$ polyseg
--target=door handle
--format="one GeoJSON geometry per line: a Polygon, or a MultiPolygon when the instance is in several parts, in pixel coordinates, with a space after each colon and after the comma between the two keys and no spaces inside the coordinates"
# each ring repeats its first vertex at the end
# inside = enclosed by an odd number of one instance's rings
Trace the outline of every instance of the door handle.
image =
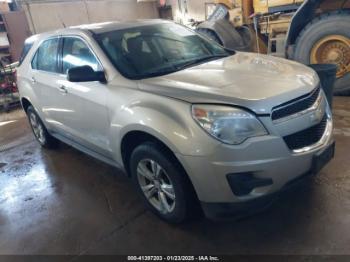
{"type": "Polygon", "coordinates": [[[57,88],[59,89],[59,91],[65,94],[69,93],[68,92],[65,86],[61,86],[57,88]]]}
{"type": "Polygon", "coordinates": [[[35,77],[31,77],[31,81],[33,85],[34,83],[35,85],[36,81],[35,77]]]}

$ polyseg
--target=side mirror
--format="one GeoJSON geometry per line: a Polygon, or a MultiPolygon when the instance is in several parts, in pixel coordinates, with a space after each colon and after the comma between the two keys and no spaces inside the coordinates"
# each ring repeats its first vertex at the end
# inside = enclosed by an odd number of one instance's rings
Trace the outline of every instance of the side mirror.
{"type": "Polygon", "coordinates": [[[81,66],[72,68],[68,70],[67,79],[71,82],[88,82],[97,81],[105,83],[106,81],[105,75],[103,71],[97,71],[99,72],[94,71],[92,67],[85,65],[87,66],[81,66]]]}

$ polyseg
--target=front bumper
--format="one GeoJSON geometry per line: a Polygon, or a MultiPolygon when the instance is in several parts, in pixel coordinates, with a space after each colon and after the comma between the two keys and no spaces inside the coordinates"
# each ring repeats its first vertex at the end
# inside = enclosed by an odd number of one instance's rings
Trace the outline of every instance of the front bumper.
{"type": "Polygon", "coordinates": [[[223,203],[234,203],[247,201],[273,193],[280,190],[290,181],[295,179],[304,174],[308,173],[312,168],[314,157],[327,149],[333,142],[332,137],[322,146],[315,150],[304,153],[294,154],[287,148],[282,138],[278,137],[269,137],[265,138],[257,138],[251,139],[250,143],[241,146],[242,148],[233,150],[230,146],[220,144],[215,153],[208,157],[201,157],[176,155],[189,175],[200,201],[210,203],[216,202],[223,203]],[[233,193],[227,179],[227,175],[235,173],[239,174],[246,173],[253,174],[256,178],[271,179],[274,182],[270,185],[256,188],[246,195],[238,196],[233,193]]]}
{"type": "Polygon", "coordinates": [[[327,164],[334,156],[335,142],[333,142],[319,155],[322,156],[314,159],[311,169],[306,173],[299,176],[285,184],[279,191],[256,198],[255,199],[241,202],[229,203],[213,203],[201,202],[201,205],[206,217],[213,219],[230,218],[234,217],[238,218],[248,216],[259,212],[266,209],[268,207],[284,192],[294,187],[303,181],[317,174],[323,166],[327,164]]]}
{"type": "MultiPolygon", "coordinates": [[[[332,118],[330,112],[328,112],[328,119],[324,134],[321,140],[309,147],[294,151],[288,148],[282,136],[277,133],[271,132],[269,136],[250,138],[241,145],[235,146],[221,144],[217,146],[213,153],[209,156],[186,156],[178,154],[177,156],[186,170],[194,186],[198,197],[202,204],[207,215],[212,217],[212,213],[226,213],[222,210],[240,210],[247,206],[264,206],[265,201],[294,181],[305,175],[318,172],[333,156],[334,142],[332,136],[332,118]],[[246,174],[254,178],[253,184],[257,182],[259,186],[240,194],[235,191],[232,186],[232,181],[229,182],[228,176],[237,174],[242,175],[246,174]],[[324,155],[326,153],[327,157],[315,164],[315,157],[324,155]],[[331,151],[331,156],[328,152],[331,151]]],[[[300,121],[299,118],[294,121],[300,121]]]]}

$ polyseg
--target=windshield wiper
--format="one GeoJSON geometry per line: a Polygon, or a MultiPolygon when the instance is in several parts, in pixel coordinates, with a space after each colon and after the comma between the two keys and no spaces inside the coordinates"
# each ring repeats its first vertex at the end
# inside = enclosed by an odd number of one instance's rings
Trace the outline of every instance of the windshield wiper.
{"type": "Polygon", "coordinates": [[[226,54],[223,54],[219,55],[212,55],[199,58],[189,61],[175,67],[179,70],[183,69],[200,64],[201,62],[205,62],[209,61],[216,60],[216,58],[222,58],[230,56],[226,54]]]}
{"type": "Polygon", "coordinates": [[[220,54],[222,55],[212,55],[199,58],[183,63],[179,65],[174,65],[170,67],[155,70],[143,73],[142,75],[137,78],[140,79],[155,77],[172,73],[179,71],[184,69],[198,64],[205,61],[209,61],[214,60],[217,58],[222,58],[230,56],[225,54],[220,54]]]}
{"type": "Polygon", "coordinates": [[[143,74],[139,77],[141,79],[154,77],[169,74],[177,71],[181,69],[179,69],[175,67],[167,67],[169,68],[160,69],[148,72],[147,72],[143,74]]]}

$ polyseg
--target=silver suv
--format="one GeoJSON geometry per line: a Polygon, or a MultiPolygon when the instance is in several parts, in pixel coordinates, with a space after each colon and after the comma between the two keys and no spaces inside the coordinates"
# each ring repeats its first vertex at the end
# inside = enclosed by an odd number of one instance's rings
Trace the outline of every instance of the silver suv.
{"type": "Polygon", "coordinates": [[[33,36],[27,40],[17,73],[21,101],[37,140],[44,147],[54,147],[59,140],[116,167],[123,168],[133,180],[147,207],[163,219],[175,223],[181,222],[193,214],[196,207],[200,207],[208,217],[232,216],[245,210],[253,210],[267,203],[274,194],[305,175],[316,173],[333,157],[334,149],[331,112],[316,73],[304,65],[273,57],[224,49],[214,42],[180,25],[160,20],[147,20],[128,23],[112,22],[79,26],[33,36]]]}

